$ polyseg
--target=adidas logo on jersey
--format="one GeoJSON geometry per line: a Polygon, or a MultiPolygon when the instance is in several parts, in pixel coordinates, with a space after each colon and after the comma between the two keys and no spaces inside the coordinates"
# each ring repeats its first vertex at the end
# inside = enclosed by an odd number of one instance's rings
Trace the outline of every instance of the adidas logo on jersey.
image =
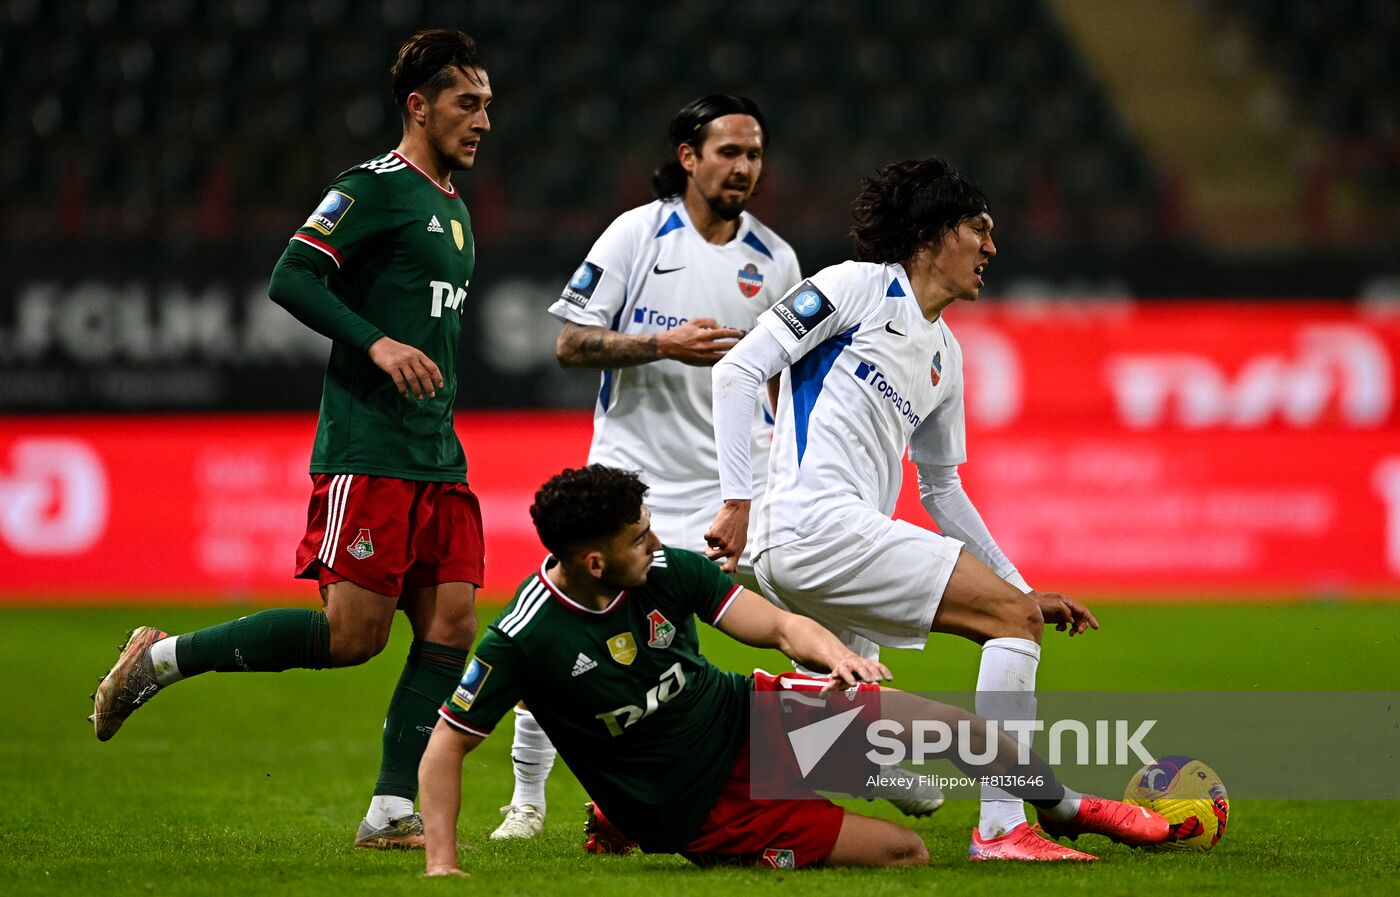
{"type": "Polygon", "coordinates": [[[427,232],[434,233],[444,233],[444,230],[437,217],[434,215],[429,222],[427,226],[427,232]]]}
{"type": "Polygon", "coordinates": [[[597,666],[597,662],[580,652],[574,664],[571,675],[576,677],[593,669],[597,666]]]}

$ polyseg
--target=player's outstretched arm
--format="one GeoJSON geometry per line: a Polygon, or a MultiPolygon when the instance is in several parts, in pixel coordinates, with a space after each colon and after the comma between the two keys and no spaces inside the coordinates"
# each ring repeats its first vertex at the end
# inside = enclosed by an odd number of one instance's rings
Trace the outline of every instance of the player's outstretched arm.
{"type": "Polygon", "coordinates": [[[724,504],[705,534],[709,557],[720,562],[724,572],[733,573],[746,544],[749,512],[753,491],[752,453],[752,430],[759,391],[787,365],[787,357],[781,345],[766,328],[760,326],[746,336],[712,371],[712,403],[716,443],[719,460],[719,477],[724,504]]]}
{"type": "Polygon", "coordinates": [[[754,647],[775,648],[807,668],[830,671],[832,677],[827,690],[843,690],[864,682],[876,682],[892,678],[889,669],[882,664],[853,653],[833,635],[814,620],[781,610],[756,593],[744,589],[717,623],[717,628],[739,641],[754,647]]]}
{"type": "Polygon", "coordinates": [[[1068,631],[1071,637],[1099,627],[1098,621],[1084,605],[1063,595],[1033,590],[1012,563],[1001,550],[963,489],[956,465],[938,465],[919,462],[917,466],[921,503],[944,534],[963,542],[967,550],[990,568],[1001,578],[1029,595],[1039,606],[1045,623],[1055,625],[1057,631],[1068,631]]]}
{"type": "Polygon", "coordinates": [[[1030,592],[1031,588],[997,544],[983,520],[963,488],[956,465],[939,465],[920,462],[916,464],[921,503],[942,532],[949,537],[963,542],[967,550],[989,567],[1000,577],[1024,592],[1030,592]]]}
{"type": "Polygon", "coordinates": [[[466,755],[477,747],[484,739],[461,732],[439,718],[423,755],[418,769],[420,805],[426,840],[426,876],[465,875],[457,864],[456,847],[456,828],[460,809],[462,764],[466,755]]]}
{"type": "Polygon", "coordinates": [[[606,327],[565,322],[556,343],[556,357],[561,367],[569,368],[617,369],[669,359],[696,366],[710,366],[718,362],[743,334],[740,330],[722,327],[712,318],[698,318],[657,334],[623,334],[606,327]]]}

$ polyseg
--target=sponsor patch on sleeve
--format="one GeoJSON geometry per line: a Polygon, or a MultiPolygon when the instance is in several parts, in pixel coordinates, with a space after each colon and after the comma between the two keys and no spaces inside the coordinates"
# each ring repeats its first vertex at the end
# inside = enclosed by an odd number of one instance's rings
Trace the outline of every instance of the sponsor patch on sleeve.
{"type": "Polygon", "coordinates": [[[325,235],[330,235],[355,201],[353,197],[338,190],[331,190],[325,196],[322,201],[307,220],[305,225],[325,235]]]}
{"type": "Polygon", "coordinates": [[[584,261],[575,272],[561,295],[561,298],[581,308],[586,307],[603,275],[604,269],[588,261],[584,261]]]}
{"type": "Polygon", "coordinates": [[[450,708],[460,713],[464,713],[469,710],[492,670],[491,666],[474,656],[467,667],[459,685],[447,702],[450,708]]]}
{"type": "Polygon", "coordinates": [[[799,340],[804,338],[818,325],[836,311],[835,307],[811,281],[807,280],[795,288],[782,300],[772,307],[772,311],[799,340]]]}

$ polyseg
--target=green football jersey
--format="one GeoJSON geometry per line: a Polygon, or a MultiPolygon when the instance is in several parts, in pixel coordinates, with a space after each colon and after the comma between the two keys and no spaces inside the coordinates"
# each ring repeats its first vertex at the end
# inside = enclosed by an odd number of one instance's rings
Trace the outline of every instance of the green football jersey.
{"type": "Polygon", "coordinates": [[[686,550],[659,549],[643,586],[622,592],[604,611],[594,611],[569,600],[544,575],[552,559],[522,584],[514,599],[483,635],[460,685],[439,713],[461,731],[485,737],[517,702],[524,699],[574,774],[611,821],[649,852],[677,852],[690,842],[714,805],[748,733],[749,678],[717,669],[700,654],[695,617],[716,624],[741,590],[710,561],[686,550]]]}
{"type": "Polygon", "coordinates": [[[324,385],[310,470],[314,473],[361,473],[428,481],[466,481],[466,456],[453,427],[453,403],[457,388],[456,361],[463,303],[474,270],[475,248],[467,209],[455,187],[450,193],[397,153],[390,153],[346,171],[334,181],[317,209],[294,236],[287,252],[299,255],[324,277],[329,290],[369,325],[358,328],[359,344],[333,342],[324,385]],[[366,349],[382,335],[422,350],[438,367],[445,382],[433,398],[402,397],[390,377],[369,360],[366,349]]]}

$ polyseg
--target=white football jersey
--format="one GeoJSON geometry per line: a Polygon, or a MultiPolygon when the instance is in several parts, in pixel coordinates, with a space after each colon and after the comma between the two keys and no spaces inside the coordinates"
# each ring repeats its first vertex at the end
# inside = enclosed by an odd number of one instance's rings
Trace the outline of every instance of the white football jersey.
{"type": "Polygon", "coordinates": [[[966,462],[961,348],[944,320],[926,321],[914,297],[906,272],[900,265],[848,262],[827,268],[792,289],[784,299],[760,317],[758,324],[776,337],[791,364],[784,371],[767,491],[760,502],[755,554],[810,533],[819,523],[857,507],[892,515],[901,486],[906,447],[915,461],[951,466],[966,462]]]}
{"type": "MultiPolygon", "coordinates": [[[[598,239],[550,312],[564,321],[607,327],[625,334],[656,334],[697,318],[713,318],[721,326],[749,332],[760,315],[801,278],[797,258],[789,245],[748,213],[743,213],[735,239],[724,245],[709,244],[695,230],[681,200],[653,202],[621,214],[598,239]]],[[[602,372],[588,462],[641,471],[650,488],[647,500],[656,518],[693,514],[703,506],[712,517],[721,506],[712,406],[711,369],[666,360],[602,372]]],[[[771,422],[761,401],[753,429],[754,489],[761,492],[771,434],[771,422]]],[[[703,543],[676,546],[703,551],[703,543]]]]}

